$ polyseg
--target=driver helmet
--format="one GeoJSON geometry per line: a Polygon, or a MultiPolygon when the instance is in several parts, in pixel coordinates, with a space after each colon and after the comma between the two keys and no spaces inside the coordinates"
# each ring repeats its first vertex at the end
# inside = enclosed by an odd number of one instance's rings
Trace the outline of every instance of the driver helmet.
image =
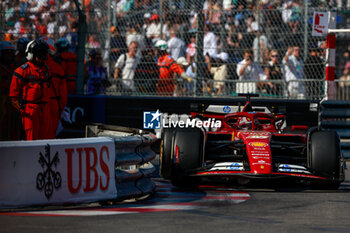
{"type": "Polygon", "coordinates": [[[252,129],[252,122],[250,118],[246,117],[242,117],[239,121],[238,123],[238,127],[239,129],[250,130],[252,129]]]}

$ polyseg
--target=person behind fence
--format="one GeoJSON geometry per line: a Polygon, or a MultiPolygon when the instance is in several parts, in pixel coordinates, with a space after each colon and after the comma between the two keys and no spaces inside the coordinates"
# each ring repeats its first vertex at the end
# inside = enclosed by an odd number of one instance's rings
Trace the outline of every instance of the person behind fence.
{"type": "Polygon", "coordinates": [[[320,58],[320,53],[319,48],[315,46],[310,49],[310,53],[306,60],[304,64],[304,69],[305,79],[308,81],[305,83],[306,93],[306,97],[309,99],[321,99],[323,94],[323,90],[324,68],[325,63],[321,57],[320,58]]]}
{"type": "Polygon", "coordinates": [[[64,37],[61,38],[56,41],[57,54],[56,52],[55,57],[55,61],[59,64],[60,64],[64,71],[66,76],[67,84],[68,94],[75,94],[76,92],[77,67],[77,55],[69,50],[70,46],[68,39],[64,37]]]}
{"type": "Polygon", "coordinates": [[[257,63],[262,64],[266,64],[268,59],[270,45],[268,39],[263,33],[263,28],[260,26],[257,25],[253,27],[253,31],[256,37],[254,38],[253,43],[254,61],[257,63]]]}
{"type": "MultiPolygon", "coordinates": [[[[197,90],[195,90],[197,93],[199,88],[203,94],[206,95],[211,95],[211,94],[213,91],[213,76],[210,71],[211,67],[210,64],[214,63],[215,59],[213,58],[207,53],[204,57],[204,62],[202,67],[198,66],[198,67],[202,69],[201,71],[203,72],[202,75],[204,77],[200,77],[197,79],[201,81],[199,82],[198,80],[197,85],[195,88],[197,90]]],[[[199,68],[197,71],[199,72],[199,68]]]]}
{"type": "Polygon", "coordinates": [[[288,96],[291,98],[302,98],[305,96],[303,79],[304,71],[304,65],[300,55],[300,49],[299,45],[295,45],[293,46],[289,46],[287,51],[283,59],[284,71],[285,79],[288,83],[288,96]]]}
{"type": "Polygon", "coordinates": [[[193,80],[185,73],[185,72],[175,61],[169,54],[167,51],[167,42],[163,40],[158,40],[155,45],[155,47],[158,58],[159,75],[159,79],[157,85],[157,90],[156,88],[157,95],[162,95],[171,96],[174,94],[175,86],[175,78],[174,74],[177,73],[181,78],[185,79],[190,82],[193,80]]]}
{"type": "Polygon", "coordinates": [[[272,82],[269,82],[268,94],[276,95],[279,96],[283,96],[283,74],[282,65],[280,61],[280,57],[278,51],[274,49],[270,51],[270,59],[267,65],[269,69],[269,75],[268,80],[272,80],[272,82]]]}
{"type": "Polygon", "coordinates": [[[137,57],[141,58],[142,56],[142,51],[145,49],[146,45],[146,41],[145,37],[141,32],[141,27],[139,24],[131,23],[128,30],[126,34],[126,44],[129,45],[133,41],[137,42],[138,46],[137,53],[136,52],[137,57]]]}
{"type": "Polygon", "coordinates": [[[12,105],[21,113],[23,126],[26,140],[44,139],[48,124],[48,119],[50,118],[50,114],[48,105],[50,89],[49,86],[49,73],[48,68],[44,62],[47,61],[48,57],[49,46],[44,42],[38,39],[28,43],[26,51],[28,62],[21,66],[14,71],[11,83],[9,96],[10,96],[12,105]]]}
{"type": "Polygon", "coordinates": [[[53,57],[56,52],[56,50],[54,42],[51,38],[47,37],[43,37],[39,39],[46,43],[49,47],[49,54],[47,59],[46,64],[49,70],[50,82],[49,89],[50,87],[50,96],[48,104],[50,112],[50,116],[48,120],[51,122],[48,125],[47,131],[45,133],[45,139],[56,139],[56,132],[58,128],[59,122],[61,118],[61,115],[67,103],[67,97],[68,93],[66,80],[64,71],[60,65],[54,61],[53,57]]]}
{"type": "Polygon", "coordinates": [[[189,31],[190,42],[188,44],[186,50],[186,57],[188,62],[191,63],[191,58],[194,57],[194,56],[196,52],[196,38],[195,33],[191,31],[191,32],[189,31]]]}
{"type": "Polygon", "coordinates": [[[136,87],[134,79],[135,73],[135,71],[140,61],[140,58],[136,55],[138,48],[138,44],[136,41],[132,41],[129,46],[128,49],[128,53],[122,54],[118,59],[115,65],[114,78],[117,82],[117,91],[122,93],[123,94],[131,94],[135,92],[136,91],[136,87]]]}
{"type": "Polygon", "coordinates": [[[224,91],[225,83],[226,79],[227,81],[227,74],[228,76],[227,70],[228,72],[227,66],[228,58],[228,54],[224,52],[222,52],[217,55],[217,65],[216,67],[212,67],[210,63],[208,65],[210,71],[213,76],[214,81],[213,88],[214,86],[215,95],[221,95],[225,94],[225,89],[224,91]]]}
{"type": "Polygon", "coordinates": [[[159,15],[157,14],[153,14],[149,19],[151,22],[152,23],[148,26],[146,34],[148,40],[153,44],[154,44],[160,39],[161,35],[162,25],[160,21],[159,15]]]}
{"type": "MultiPolygon", "coordinates": [[[[192,83],[192,82],[190,83],[186,80],[184,80],[180,78],[179,78],[175,81],[176,83],[174,92],[174,96],[183,96],[185,92],[185,86],[192,83]]],[[[185,57],[181,57],[177,59],[176,62],[183,70],[186,70],[189,64],[186,59],[185,57]]],[[[175,75],[178,76],[178,74],[175,75]]]]}
{"type": "MultiPolygon", "coordinates": [[[[195,54],[191,55],[193,56],[189,56],[189,64],[186,70],[186,74],[193,80],[196,76],[196,67],[195,58],[195,54]]],[[[194,94],[194,82],[187,82],[189,81],[185,82],[185,94],[190,96],[194,94]]],[[[198,86],[200,87],[201,86],[197,84],[197,86],[198,86]]]]}
{"type": "MultiPolygon", "coordinates": [[[[151,15],[151,13],[147,12],[145,13],[144,14],[144,19],[142,27],[142,34],[145,35],[147,34],[147,31],[151,24],[151,19],[150,21],[151,15]]],[[[151,43],[151,40],[150,42],[147,36],[146,37],[146,44],[148,47],[151,43]]]]}
{"type": "Polygon", "coordinates": [[[87,94],[105,94],[105,92],[106,88],[110,86],[110,84],[108,80],[107,69],[102,64],[102,54],[100,50],[98,49],[92,49],[89,54],[90,60],[91,58],[90,63],[88,67],[87,68],[88,72],[87,89],[86,88],[87,94]]]}
{"type": "Polygon", "coordinates": [[[203,48],[203,54],[205,57],[208,53],[210,57],[215,59],[218,53],[218,48],[216,36],[211,30],[212,28],[210,24],[205,24],[204,29],[203,48]]]}
{"type": "Polygon", "coordinates": [[[236,71],[239,78],[239,81],[249,81],[247,82],[238,82],[236,86],[236,92],[239,93],[255,93],[257,92],[258,82],[260,80],[264,81],[267,77],[259,65],[257,65],[254,61],[253,53],[252,49],[248,49],[244,51],[244,59],[240,62],[237,65],[236,71]]]}
{"type": "Polygon", "coordinates": [[[11,79],[13,72],[15,68],[14,64],[15,56],[15,47],[10,41],[4,41],[0,43],[0,140],[19,140],[21,135],[20,124],[18,124],[20,117],[10,103],[9,94],[11,79]]]}
{"type": "Polygon", "coordinates": [[[154,95],[156,91],[156,84],[158,80],[159,74],[158,67],[156,62],[154,59],[153,47],[147,47],[146,49],[142,51],[142,56],[140,61],[135,71],[135,80],[138,92],[143,93],[154,95]]]}
{"type": "Polygon", "coordinates": [[[238,63],[241,57],[242,57],[241,52],[242,54],[242,43],[243,35],[237,28],[234,24],[234,21],[230,21],[227,25],[228,25],[228,33],[226,38],[227,48],[227,52],[229,53],[229,57],[235,62],[233,63],[238,63]]]}
{"type": "Polygon", "coordinates": [[[181,39],[177,37],[177,34],[175,29],[173,28],[169,30],[170,38],[167,43],[168,49],[170,53],[174,60],[176,60],[180,58],[180,57],[184,57],[185,53],[185,42],[181,39]]]}
{"type": "Polygon", "coordinates": [[[126,39],[121,35],[120,30],[118,27],[113,26],[112,25],[110,30],[112,34],[112,36],[110,44],[110,61],[112,64],[116,64],[115,63],[120,56],[122,54],[126,52],[127,45],[126,44],[126,39]]]}

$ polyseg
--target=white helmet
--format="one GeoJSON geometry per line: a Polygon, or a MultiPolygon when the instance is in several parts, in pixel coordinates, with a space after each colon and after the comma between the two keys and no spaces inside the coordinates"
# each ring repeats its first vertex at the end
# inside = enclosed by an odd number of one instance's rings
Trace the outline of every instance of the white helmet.
{"type": "Polygon", "coordinates": [[[163,51],[167,50],[167,42],[163,40],[158,40],[155,45],[155,49],[156,48],[163,51]]]}

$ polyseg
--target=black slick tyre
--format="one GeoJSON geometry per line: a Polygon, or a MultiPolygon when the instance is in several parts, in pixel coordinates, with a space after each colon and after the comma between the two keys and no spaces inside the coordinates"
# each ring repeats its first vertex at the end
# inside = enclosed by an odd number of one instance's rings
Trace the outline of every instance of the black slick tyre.
{"type": "Polygon", "coordinates": [[[327,180],[314,180],[310,181],[311,189],[338,189],[341,182],[340,178],[341,168],[341,154],[340,141],[339,137],[337,133],[333,131],[318,131],[311,134],[310,141],[310,148],[308,152],[308,163],[311,169],[314,173],[316,175],[327,178],[327,180]]]}
{"type": "Polygon", "coordinates": [[[172,152],[172,156],[174,163],[171,180],[174,185],[182,187],[192,187],[197,185],[199,180],[195,177],[188,176],[192,173],[190,172],[202,167],[203,151],[203,139],[204,135],[201,129],[195,128],[178,128],[175,132],[173,138],[172,152]]]}
{"type": "Polygon", "coordinates": [[[171,157],[172,145],[172,141],[173,133],[174,129],[170,128],[165,128],[167,129],[163,129],[162,134],[160,149],[160,176],[166,179],[170,179],[172,174],[172,161],[171,157]]]}

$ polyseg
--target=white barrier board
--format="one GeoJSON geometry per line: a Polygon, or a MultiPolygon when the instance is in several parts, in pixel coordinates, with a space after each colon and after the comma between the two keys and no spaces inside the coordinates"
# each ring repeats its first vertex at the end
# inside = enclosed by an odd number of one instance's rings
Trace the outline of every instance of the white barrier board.
{"type": "Polygon", "coordinates": [[[115,145],[113,139],[106,137],[100,137],[96,138],[67,139],[57,140],[20,141],[12,142],[0,142],[0,208],[9,207],[16,207],[36,205],[91,202],[106,199],[116,198],[117,194],[115,182],[115,145]]]}

